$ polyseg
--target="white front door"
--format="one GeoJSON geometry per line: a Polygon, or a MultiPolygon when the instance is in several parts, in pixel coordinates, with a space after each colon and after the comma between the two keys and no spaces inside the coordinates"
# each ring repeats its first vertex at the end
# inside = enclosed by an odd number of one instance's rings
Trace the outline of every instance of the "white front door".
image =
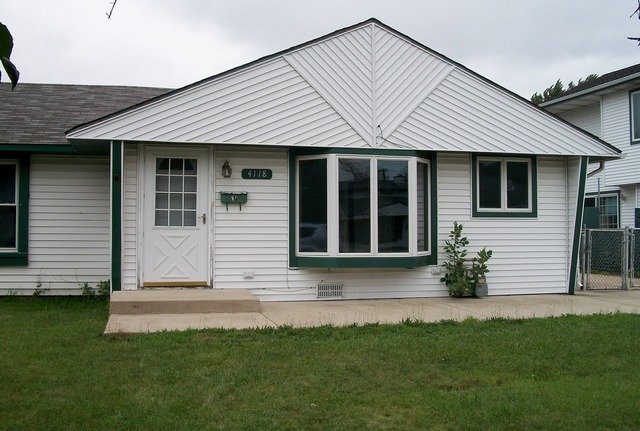
{"type": "Polygon", "coordinates": [[[173,286],[208,286],[210,281],[209,268],[210,209],[209,164],[208,150],[165,150],[148,148],[145,155],[144,168],[143,244],[142,255],[142,285],[146,287],[173,286]]]}

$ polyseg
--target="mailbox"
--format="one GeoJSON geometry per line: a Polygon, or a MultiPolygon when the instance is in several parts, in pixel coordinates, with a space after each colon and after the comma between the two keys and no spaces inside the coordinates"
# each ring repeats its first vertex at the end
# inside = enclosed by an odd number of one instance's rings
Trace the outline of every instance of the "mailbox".
{"type": "Polygon", "coordinates": [[[240,212],[242,208],[242,204],[247,202],[247,192],[220,192],[221,198],[221,203],[226,204],[226,208],[228,212],[228,205],[231,203],[235,203],[239,204],[240,212]]]}

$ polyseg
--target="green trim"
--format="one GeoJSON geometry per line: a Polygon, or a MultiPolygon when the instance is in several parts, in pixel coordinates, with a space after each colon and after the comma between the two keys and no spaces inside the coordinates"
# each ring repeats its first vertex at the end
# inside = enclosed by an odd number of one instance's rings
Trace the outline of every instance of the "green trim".
{"type": "Polygon", "coordinates": [[[578,262],[580,251],[580,245],[583,213],[584,209],[584,200],[587,177],[588,158],[581,156],[580,165],[579,182],[576,206],[576,211],[574,227],[572,253],[569,279],[568,294],[573,295],[575,292],[575,287],[577,272],[578,262]]]}
{"type": "Polygon", "coordinates": [[[111,145],[111,291],[120,291],[122,282],[121,275],[121,266],[122,258],[121,254],[122,238],[122,231],[121,227],[122,219],[122,165],[123,159],[122,157],[123,145],[121,141],[113,141],[111,145]]]}
{"type": "Polygon", "coordinates": [[[66,145],[37,145],[29,144],[25,145],[17,144],[2,144],[0,147],[0,152],[10,152],[29,153],[52,154],[76,154],[76,149],[70,146],[66,145]]]}
{"type": "Polygon", "coordinates": [[[433,153],[413,151],[377,150],[322,149],[318,150],[306,149],[290,149],[289,154],[289,267],[332,268],[412,268],[430,265],[436,265],[438,261],[438,239],[437,174],[437,155],[433,153]],[[327,154],[397,155],[408,157],[417,157],[430,161],[430,188],[431,209],[430,232],[430,255],[399,257],[387,257],[383,255],[368,257],[318,257],[296,256],[295,228],[296,222],[296,188],[297,166],[296,161],[298,156],[309,155],[324,155],[327,154]]]}
{"type": "Polygon", "coordinates": [[[0,253],[0,266],[28,266],[29,208],[30,188],[30,155],[26,153],[22,153],[9,158],[18,159],[18,191],[18,216],[17,251],[4,253],[0,253]]]}
{"type": "Polygon", "coordinates": [[[500,156],[496,156],[492,154],[472,154],[472,217],[477,218],[537,218],[538,214],[538,205],[537,158],[533,156],[510,155],[500,156]],[[497,160],[514,159],[525,159],[531,161],[531,192],[532,206],[530,211],[515,211],[511,210],[499,211],[478,211],[478,202],[477,189],[478,185],[477,174],[477,159],[484,157],[497,160]]]}
{"type": "Polygon", "coordinates": [[[28,253],[12,252],[9,253],[0,253],[0,266],[28,266],[28,253]]]}
{"type": "Polygon", "coordinates": [[[314,155],[342,154],[357,155],[388,156],[421,157],[419,158],[430,159],[433,153],[423,151],[409,150],[370,149],[327,148],[320,148],[316,149],[312,148],[292,148],[290,151],[294,159],[299,156],[314,155]]]}
{"type": "Polygon", "coordinates": [[[296,267],[323,268],[414,268],[431,264],[431,256],[390,257],[378,257],[296,257],[296,267]]]}

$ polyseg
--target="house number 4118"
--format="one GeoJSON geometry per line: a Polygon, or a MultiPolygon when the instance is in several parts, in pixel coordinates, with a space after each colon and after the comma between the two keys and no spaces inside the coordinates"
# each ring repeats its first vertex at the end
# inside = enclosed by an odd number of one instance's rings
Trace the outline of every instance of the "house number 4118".
{"type": "Polygon", "coordinates": [[[242,179],[253,179],[268,180],[272,178],[272,169],[242,169],[242,179]]]}

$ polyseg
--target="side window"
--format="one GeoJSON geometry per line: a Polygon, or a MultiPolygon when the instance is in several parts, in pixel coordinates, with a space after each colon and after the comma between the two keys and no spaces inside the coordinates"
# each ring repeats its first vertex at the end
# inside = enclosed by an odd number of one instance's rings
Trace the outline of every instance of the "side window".
{"type": "Polygon", "coordinates": [[[0,266],[26,266],[28,262],[28,247],[29,179],[30,166],[28,154],[11,159],[0,159],[0,266]]]}
{"type": "Polygon", "coordinates": [[[478,217],[535,217],[537,212],[536,203],[537,192],[536,187],[536,162],[534,158],[504,158],[473,156],[473,216],[478,217]]]}
{"type": "Polygon", "coordinates": [[[15,162],[0,162],[0,252],[7,251],[15,251],[17,247],[18,221],[18,164],[15,162]]]}
{"type": "Polygon", "coordinates": [[[630,93],[630,115],[631,135],[631,139],[632,143],[640,143],[640,91],[630,93]]]}

